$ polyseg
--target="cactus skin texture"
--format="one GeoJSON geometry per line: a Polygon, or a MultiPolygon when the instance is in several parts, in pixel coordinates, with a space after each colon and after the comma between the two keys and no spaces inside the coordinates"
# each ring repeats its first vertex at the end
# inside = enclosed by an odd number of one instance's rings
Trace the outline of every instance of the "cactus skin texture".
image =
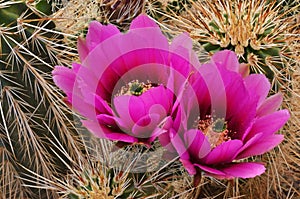
{"type": "MultiPolygon", "coordinates": [[[[70,114],[70,110],[66,107],[62,101],[62,96],[53,85],[51,78],[52,65],[61,64],[58,58],[64,55],[66,51],[61,43],[61,38],[63,38],[59,33],[54,31],[55,25],[43,12],[50,14],[52,9],[51,2],[43,1],[2,1],[0,3],[0,108],[0,198],[57,198],[58,194],[50,190],[37,189],[35,186],[41,177],[46,177],[50,179],[64,175],[65,167],[57,156],[61,152],[53,150],[53,145],[58,144],[63,145],[69,156],[76,158],[75,154],[80,152],[77,138],[76,137],[77,133],[74,127],[76,119],[70,114]],[[30,182],[25,180],[31,172],[37,173],[40,176],[30,182]]],[[[65,58],[64,62],[69,62],[65,58]]]]}

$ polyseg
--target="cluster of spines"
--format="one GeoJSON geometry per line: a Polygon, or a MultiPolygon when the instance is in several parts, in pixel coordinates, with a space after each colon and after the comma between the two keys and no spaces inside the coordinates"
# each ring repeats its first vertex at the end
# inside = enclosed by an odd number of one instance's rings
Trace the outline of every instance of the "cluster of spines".
{"type": "MultiPolygon", "coordinates": [[[[1,198],[46,198],[57,197],[57,193],[50,190],[44,191],[38,189],[33,181],[27,184],[32,188],[26,186],[23,179],[28,173],[26,168],[50,179],[54,176],[62,176],[65,168],[55,154],[51,149],[53,145],[53,136],[57,137],[59,142],[68,151],[70,156],[76,158],[75,153],[80,147],[76,139],[77,131],[74,127],[75,121],[69,110],[61,100],[62,96],[53,85],[51,78],[51,73],[53,66],[60,63],[57,57],[62,50],[66,50],[61,54],[68,54],[69,52],[61,42],[62,35],[55,31],[55,25],[45,13],[49,14],[52,6],[45,1],[40,1],[36,3],[32,1],[0,1],[0,37],[1,43],[0,60],[0,102],[1,106],[0,123],[0,139],[1,163],[0,171],[1,175],[0,188],[1,198]]],[[[63,61],[65,64],[71,60],[69,55],[69,59],[63,61]]]]}

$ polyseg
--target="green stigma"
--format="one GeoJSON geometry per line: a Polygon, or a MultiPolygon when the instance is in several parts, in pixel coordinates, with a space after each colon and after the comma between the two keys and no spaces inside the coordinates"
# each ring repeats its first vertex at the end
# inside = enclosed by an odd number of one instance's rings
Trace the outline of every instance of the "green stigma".
{"type": "Polygon", "coordinates": [[[212,128],[214,132],[222,132],[226,130],[227,128],[227,122],[223,119],[225,118],[219,118],[215,120],[212,125],[212,128]]]}
{"type": "Polygon", "coordinates": [[[120,90],[116,95],[116,96],[125,95],[130,95],[139,96],[143,94],[145,92],[153,88],[158,86],[159,85],[155,83],[151,83],[150,81],[147,81],[147,83],[137,81],[139,80],[134,80],[128,83],[120,89],[120,90]]]}
{"type": "Polygon", "coordinates": [[[143,84],[145,83],[139,83],[138,81],[134,81],[134,82],[129,83],[129,91],[131,95],[139,96],[140,95],[143,93],[145,85],[143,84]]]}

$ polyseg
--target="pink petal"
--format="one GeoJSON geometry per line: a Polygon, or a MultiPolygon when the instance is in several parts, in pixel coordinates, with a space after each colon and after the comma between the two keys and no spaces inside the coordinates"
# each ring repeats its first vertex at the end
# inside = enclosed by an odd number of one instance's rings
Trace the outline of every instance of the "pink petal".
{"type": "Polygon", "coordinates": [[[239,67],[239,72],[242,76],[244,78],[248,76],[249,76],[250,72],[250,65],[245,63],[241,63],[239,67]]]}
{"type": "Polygon", "coordinates": [[[252,74],[250,75],[243,80],[245,80],[245,84],[247,88],[250,93],[255,95],[259,97],[258,106],[260,106],[263,101],[264,101],[268,94],[271,86],[269,80],[264,76],[266,75],[258,74],[252,74]]]}
{"type": "Polygon", "coordinates": [[[189,37],[187,33],[183,33],[175,38],[172,42],[170,46],[171,58],[172,67],[176,69],[177,73],[178,72],[186,78],[189,74],[190,75],[191,71],[195,71],[200,67],[200,63],[198,58],[194,51],[192,50],[193,44],[191,38],[189,37]]]}
{"type": "Polygon", "coordinates": [[[81,88],[85,89],[87,88],[94,93],[96,92],[98,83],[99,80],[98,80],[93,72],[88,68],[80,64],[73,64],[73,67],[76,66],[76,73],[79,85],[81,88]]]}
{"type": "MultiPolygon", "coordinates": [[[[83,65],[89,68],[93,72],[95,76],[101,83],[100,85],[105,91],[98,90],[104,94],[99,96],[106,100],[109,100],[109,94],[111,94],[117,81],[125,74],[129,71],[140,66],[149,65],[155,63],[156,66],[160,64],[165,65],[168,60],[168,41],[159,30],[148,30],[138,29],[123,35],[119,34],[110,38],[109,41],[107,39],[101,43],[92,51],[89,54],[84,61],[83,65]]],[[[160,71],[161,76],[166,73],[163,67],[160,71]]],[[[151,76],[151,72],[142,74],[151,76]]],[[[160,79],[167,79],[167,76],[160,79]]],[[[154,68],[149,67],[149,71],[154,68]]],[[[135,77],[135,79],[139,79],[139,77],[135,77]]]]}
{"type": "Polygon", "coordinates": [[[127,121],[129,120],[124,120],[121,118],[115,116],[114,119],[116,121],[117,125],[124,133],[132,135],[132,128],[134,124],[135,123],[131,123],[127,121]]]}
{"type": "Polygon", "coordinates": [[[244,135],[243,140],[246,141],[250,139],[255,135],[259,133],[263,133],[265,137],[273,134],[276,132],[286,123],[290,116],[288,110],[281,110],[259,118],[253,123],[253,125],[249,133],[244,135]]]}
{"type": "Polygon", "coordinates": [[[177,132],[173,129],[170,129],[170,139],[173,146],[176,150],[181,159],[189,160],[190,158],[190,157],[188,153],[187,148],[183,142],[179,132],[177,132]]]}
{"type": "Polygon", "coordinates": [[[120,141],[128,143],[133,143],[138,142],[138,138],[137,140],[136,138],[126,134],[120,133],[106,133],[106,138],[107,138],[113,141],[120,141]]]}
{"type": "Polygon", "coordinates": [[[180,161],[183,165],[186,170],[187,170],[190,175],[194,175],[196,174],[196,170],[194,165],[188,160],[184,159],[180,159],[180,161]]]}
{"type": "Polygon", "coordinates": [[[88,102],[84,97],[81,92],[82,90],[77,87],[80,85],[79,81],[74,82],[77,84],[74,88],[71,96],[68,96],[68,98],[71,98],[70,102],[75,110],[85,117],[91,120],[96,120],[97,110],[94,105],[94,104],[88,102]]]}
{"type": "Polygon", "coordinates": [[[172,146],[170,138],[169,132],[172,127],[173,123],[173,120],[171,116],[169,116],[165,118],[165,124],[161,127],[163,131],[158,137],[160,144],[166,149],[170,152],[173,153],[175,152],[175,148],[172,146]]]}
{"type": "Polygon", "coordinates": [[[117,34],[121,34],[120,33],[117,27],[113,25],[109,24],[110,25],[103,25],[100,23],[96,21],[92,21],[89,25],[88,34],[87,32],[86,39],[86,44],[89,50],[90,51],[96,47],[99,44],[105,40],[117,34]]]}
{"type": "Polygon", "coordinates": [[[215,147],[203,160],[204,163],[209,165],[214,164],[228,163],[234,161],[232,160],[236,157],[237,153],[242,146],[243,145],[242,141],[238,140],[229,140],[215,147]]]}
{"type": "Polygon", "coordinates": [[[170,46],[170,50],[173,52],[176,52],[181,50],[183,51],[177,53],[180,53],[178,54],[186,58],[190,57],[189,56],[190,51],[192,51],[193,44],[192,40],[188,35],[187,33],[183,33],[173,39],[173,40],[170,46]]]}
{"type": "Polygon", "coordinates": [[[84,126],[92,133],[98,137],[101,138],[106,138],[105,134],[100,125],[98,122],[99,121],[85,120],[81,120],[81,121],[83,125],[84,126]]]}
{"type": "MultiPolygon", "coordinates": [[[[114,106],[116,114],[124,121],[122,122],[126,123],[126,126],[133,126],[136,121],[134,121],[129,111],[129,109],[130,103],[132,107],[133,106],[130,102],[132,96],[127,95],[123,95],[114,98],[114,106]]],[[[142,115],[143,116],[146,114],[144,113],[142,115]]],[[[142,114],[138,114],[140,115],[142,114]]]]}
{"type": "Polygon", "coordinates": [[[90,130],[93,134],[100,138],[106,138],[112,140],[121,141],[131,143],[132,143],[139,141],[135,138],[129,135],[123,133],[115,132],[112,130],[104,126],[103,126],[96,122],[87,120],[83,120],[82,122],[84,126],[90,130]]]}
{"type": "Polygon", "coordinates": [[[212,56],[213,63],[214,61],[219,67],[226,68],[228,70],[234,71],[235,72],[239,72],[239,63],[237,57],[237,55],[232,51],[228,50],[225,50],[217,52],[212,56]]]}
{"type": "Polygon", "coordinates": [[[193,164],[206,172],[206,175],[214,177],[220,179],[232,179],[236,177],[241,178],[252,178],[256,176],[260,175],[265,172],[265,168],[263,164],[259,163],[231,163],[233,164],[228,164],[225,166],[217,169],[206,166],[205,165],[195,164],[193,164]]]}
{"type": "Polygon", "coordinates": [[[176,149],[174,147],[171,143],[171,140],[168,132],[164,133],[163,133],[158,136],[159,142],[168,152],[172,153],[176,153],[176,149]]]}
{"type": "Polygon", "coordinates": [[[131,29],[144,28],[151,27],[155,28],[159,28],[157,24],[151,19],[146,15],[142,14],[141,14],[132,21],[130,27],[130,31],[131,29]]]}
{"type": "MultiPolygon", "coordinates": [[[[197,101],[194,100],[194,103],[193,102],[191,103],[199,106],[200,107],[200,111],[198,107],[198,109],[200,112],[200,117],[204,119],[205,115],[209,114],[211,110],[211,99],[210,94],[208,90],[207,85],[202,77],[203,76],[199,76],[195,78],[195,80],[192,85],[194,93],[197,95],[197,101]]],[[[206,78],[213,78],[213,76],[211,75],[207,75],[206,78]]],[[[190,106],[193,107],[192,105],[190,106]]]]}
{"type": "Polygon", "coordinates": [[[89,52],[89,50],[86,45],[86,40],[79,37],[77,41],[77,46],[78,52],[81,62],[83,62],[83,61],[87,56],[89,52]]]}
{"type": "Polygon", "coordinates": [[[73,92],[76,76],[76,75],[73,70],[66,67],[60,66],[56,66],[54,70],[52,71],[53,79],[54,83],[65,92],[65,93],[70,94],[73,92]]]}
{"type": "Polygon", "coordinates": [[[94,97],[95,101],[94,106],[95,104],[95,109],[96,109],[101,113],[103,113],[113,115],[112,109],[111,108],[106,101],[105,101],[99,96],[95,94],[94,97]]]}
{"type": "Polygon", "coordinates": [[[260,133],[258,134],[257,134],[248,141],[246,143],[240,150],[240,151],[236,159],[240,159],[252,156],[259,155],[266,153],[268,151],[269,151],[278,145],[283,141],[284,137],[284,135],[271,135],[267,136],[263,134],[265,133],[260,133]]]}
{"type": "Polygon", "coordinates": [[[211,148],[210,149],[210,144],[207,139],[203,134],[202,132],[198,130],[193,129],[184,133],[184,138],[186,146],[191,157],[195,159],[195,161],[200,159],[204,157],[210,152],[211,148]]]}
{"type": "MultiPolygon", "coordinates": [[[[95,114],[99,114],[103,113],[113,115],[111,107],[108,105],[106,101],[105,101],[99,96],[93,92],[89,90],[92,87],[89,87],[83,83],[79,86],[83,87],[81,88],[82,98],[84,100],[81,100],[77,102],[80,107],[80,105],[82,106],[83,101],[87,104],[88,104],[94,107],[94,110],[95,114]]],[[[73,101],[75,101],[74,99],[73,101]]]]}
{"type": "MultiPolygon", "coordinates": [[[[128,103],[128,107],[130,116],[135,123],[140,120],[140,118],[144,117],[148,112],[148,110],[146,110],[147,106],[146,102],[141,98],[137,96],[131,96],[129,99],[128,103]]],[[[119,116],[123,117],[125,116],[121,115],[119,116]]],[[[124,103],[123,104],[124,106],[124,103]]]]}
{"type": "Polygon", "coordinates": [[[228,122],[228,126],[232,131],[237,132],[234,136],[234,138],[239,139],[255,117],[256,113],[257,98],[255,96],[251,96],[247,90],[244,84],[242,77],[236,73],[223,71],[222,77],[226,76],[230,80],[226,80],[226,99],[223,103],[227,106],[222,109],[226,108],[226,114],[222,114],[226,116],[225,118],[228,122]]]}
{"type": "Polygon", "coordinates": [[[250,163],[244,162],[246,163],[241,163],[231,164],[225,167],[226,168],[219,169],[223,172],[228,176],[242,178],[253,178],[264,173],[266,169],[265,168],[263,164],[259,163],[250,163]]]}
{"type": "Polygon", "coordinates": [[[164,134],[166,131],[160,128],[155,128],[152,132],[150,138],[149,136],[148,143],[149,143],[153,142],[156,138],[162,134],[164,134]]]}
{"type": "Polygon", "coordinates": [[[132,129],[132,133],[136,136],[134,137],[143,138],[150,138],[155,129],[157,128],[160,121],[160,115],[158,114],[149,114],[139,119],[134,125],[132,129]]]}
{"type": "Polygon", "coordinates": [[[280,106],[282,102],[283,98],[281,93],[276,93],[278,94],[273,95],[265,100],[258,108],[257,113],[257,117],[263,117],[261,116],[266,115],[275,112],[280,106]]]}
{"type": "MultiPolygon", "coordinates": [[[[113,78],[118,77],[112,83],[117,85],[113,88],[117,90],[129,82],[133,80],[137,80],[140,82],[146,82],[150,81],[154,83],[166,85],[169,78],[168,70],[170,70],[170,66],[166,65],[168,54],[160,50],[152,49],[139,49],[126,54],[121,56],[110,65],[106,70],[103,75],[112,75],[113,78]],[[126,62],[123,61],[126,60],[126,62]]],[[[111,77],[107,77],[108,81],[111,77]]]]}
{"type": "Polygon", "coordinates": [[[115,127],[117,126],[116,122],[113,116],[108,115],[104,114],[99,114],[98,116],[97,114],[97,119],[99,123],[99,124],[103,125],[107,125],[115,127]]]}
{"type": "Polygon", "coordinates": [[[160,105],[159,106],[159,108],[162,110],[159,112],[163,111],[166,113],[170,111],[172,102],[173,100],[173,93],[169,90],[165,88],[161,84],[161,86],[156,87],[149,90],[145,92],[140,96],[138,97],[144,102],[146,111],[150,111],[151,108],[155,108],[154,106],[160,105]]]}
{"type": "Polygon", "coordinates": [[[195,88],[195,92],[198,93],[199,104],[200,110],[204,115],[210,113],[210,111],[218,111],[218,113],[216,113],[219,117],[224,118],[226,114],[226,91],[225,93],[226,84],[223,80],[223,76],[215,64],[205,64],[200,67],[199,72],[201,75],[201,79],[197,80],[196,81],[193,86],[195,88]]]}
{"type": "Polygon", "coordinates": [[[193,164],[198,167],[204,171],[208,173],[208,174],[218,178],[222,178],[221,179],[225,177],[226,175],[225,173],[217,169],[207,166],[199,164],[193,164]]]}

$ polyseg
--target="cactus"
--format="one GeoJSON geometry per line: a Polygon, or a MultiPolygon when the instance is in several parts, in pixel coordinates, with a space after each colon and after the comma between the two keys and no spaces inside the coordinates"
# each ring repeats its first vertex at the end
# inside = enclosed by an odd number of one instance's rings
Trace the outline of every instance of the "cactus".
{"type": "MultiPolygon", "coordinates": [[[[298,111],[296,103],[299,96],[295,89],[299,85],[298,75],[300,59],[299,52],[300,46],[299,40],[300,28],[299,1],[278,1],[274,0],[244,1],[234,0],[230,1],[220,0],[209,1],[205,0],[190,1],[191,5],[187,5],[186,11],[179,14],[172,12],[166,12],[163,14],[166,19],[164,24],[171,33],[176,34],[187,31],[193,39],[201,44],[204,49],[211,55],[217,51],[224,49],[235,50],[239,57],[239,62],[246,62],[250,67],[252,73],[264,73],[272,82],[273,90],[285,92],[285,106],[289,107],[293,115],[297,115],[298,111]]],[[[299,123],[295,116],[290,122],[290,126],[282,130],[282,132],[287,140],[279,150],[273,151],[262,157],[257,157],[258,159],[262,158],[269,163],[270,173],[254,179],[250,179],[246,181],[240,180],[236,180],[229,182],[227,186],[223,187],[224,182],[212,182],[205,179],[206,184],[201,188],[204,190],[200,196],[209,198],[220,194],[224,197],[239,197],[244,194],[250,198],[265,198],[267,194],[271,198],[284,198],[299,197],[299,191],[297,191],[299,176],[294,174],[296,170],[295,163],[299,161],[299,146],[295,146],[299,139],[294,132],[299,131],[299,123]],[[269,194],[264,191],[269,189],[269,194]]],[[[198,49],[200,56],[203,56],[203,50],[199,49],[198,49]]]]}
{"type": "Polygon", "coordinates": [[[104,24],[112,23],[118,26],[118,28],[124,31],[127,30],[132,19],[142,12],[145,1],[143,0],[136,0],[132,1],[122,0],[90,0],[84,1],[70,0],[62,9],[58,10],[53,17],[55,18],[56,29],[61,31],[61,32],[65,33],[65,43],[67,43],[71,46],[76,46],[76,40],[71,36],[81,36],[85,34],[87,30],[88,25],[92,20],[96,20],[104,24]]]}
{"type": "MultiPolygon", "coordinates": [[[[222,0],[220,1],[190,1],[191,6],[187,11],[177,15],[173,13],[165,14],[169,15],[170,23],[170,27],[177,27],[176,32],[187,31],[193,39],[197,40],[203,47],[207,51],[211,54],[222,49],[228,49],[233,50],[238,54],[240,62],[245,62],[249,64],[252,73],[264,73],[272,82],[275,90],[283,89],[290,90],[290,79],[291,69],[298,60],[290,50],[290,46],[300,32],[295,33],[295,27],[299,26],[299,22],[294,22],[298,15],[287,16],[286,12],[282,14],[283,4],[276,4],[276,0],[244,1],[226,1],[222,0]]],[[[299,5],[289,8],[289,11],[295,11],[299,5]]]]}
{"type": "MultiPolygon", "coordinates": [[[[71,62],[77,59],[77,55],[74,43],[78,35],[84,32],[85,24],[95,18],[84,15],[78,20],[72,20],[75,24],[67,29],[62,27],[63,18],[73,18],[70,14],[66,17],[68,5],[60,9],[49,4],[45,1],[29,2],[6,1],[1,4],[0,18],[1,30],[1,66],[0,70],[1,80],[0,84],[1,90],[1,158],[1,190],[2,198],[56,198],[66,196],[70,198],[96,197],[96,193],[104,195],[109,198],[119,195],[136,197],[149,196],[154,193],[157,197],[168,194],[178,194],[170,184],[177,182],[172,177],[170,183],[166,183],[164,178],[158,179],[162,176],[167,177],[173,176],[166,169],[159,173],[137,173],[125,172],[124,177],[127,181],[117,182],[113,181],[120,170],[111,167],[105,164],[100,164],[98,159],[92,158],[84,148],[90,147],[90,142],[82,143],[79,120],[63,102],[63,96],[52,83],[51,72],[54,65],[71,65],[71,62]],[[100,183],[100,178],[110,179],[105,186],[100,183]],[[42,187],[49,182],[58,187],[42,187]],[[125,191],[117,194],[116,184],[120,189],[125,191]],[[112,190],[108,193],[102,192],[108,189],[112,190]],[[55,13],[51,14],[54,9],[58,9],[55,13]]],[[[109,22],[116,23],[125,30],[128,21],[139,12],[134,12],[134,14],[118,21],[117,18],[109,18],[109,22]]],[[[103,143],[94,147],[108,147],[109,143],[103,143]]],[[[108,160],[112,160],[116,156],[111,156],[108,160]]],[[[99,15],[95,9],[93,14],[99,15]]],[[[178,172],[178,166],[173,170],[178,172]]],[[[117,4],[115,11],[120,8],[117,4]]],[[[96,157],[101,153],[97,151],[96,157]]],[[[112,1],[115,5],[118,1],[112,1]]],[[[134,163],[128,161],[128,165],[134,163]]],[[[112,14],[111,10],[107,13],[112,14]]]]}
{"type": "MultiPolygon", "coordinates": [[[[101,198],[105,199],[124,198],[169,198],[173,197],[178,198],[193,198],[198,189],[191,186],[191,178],[175,160],[168,162],[161,162],[156,159],[155,154],[150,156],[146,153],[153,149],[147,149],[139,145],[128,146],[122,149],[116,147],[115,143],[107,140],[91,137],[86,138],[84,153],[78,154],[81,157],[76,160],[73,159],[66,154],[61,146],[56,145],[57,151],[61,151],[67,158],[65,164],[69,169],[69,173],[65,178],[61,179],[38,178],[38,184],[41,189],[50,189],[60,193],[61,198],[78,199],[96,199],[101,198]]],[[[31,171],[32,175],[27,180],[35,180],[39,175],[31,171]]]]}
{"type": "MultiPolygon", "coordinates": [[[[276,187],[266,182],[277,182],[277,179],[260,178],[255,181],[229,181],[227,185],[223,182],[204,177],[204,183],[197,188],[192,188],[191,179],[175,161],[168,164],[158,165],[158,170],[139,172],[130,171],[144,159],[144,154],[149,150],[139,146],[128,146],[118,152],[114,151],[114,143],[93,138],[84,142],[80,135],[88,134],[81,128],[78,118],[63,102],[63,96],[52,83],[51,72],[54,65],[71,65],[72,61],[78,59],[75,47],[77,38],[86,32],[88,23],[92,20],[97,20],[103,23],[113,23],[126,32],[131,20],[141,12],[147,12],[163,26],[168,26],[171,36],[185,29],[210,53],[226,48],[233,49],[240,54],[240,62],[249,62],[253,72],[263,72],[282,86],[289,80],[290,71],[297,61],[299,44],[289,33],[299,34],[299,23],[292,14],[300,15],[296,9],[290,9],[292,0],[276,4],[272,1],[262,0],[257,2],[241,3],[243,10],[249,10],[254,30],[260,19],[265,30],[258,33],[256,40],[245,42],[243,37],[237,37],[237,32],[222,32],[222,23],[230,26],[229,19],[234,20],[236,15],[248,16],[246,12],[241,14],[237,8],[234,12],[220,15],[216,9],[235,7],[234,3],[223,1],[212,1],[216,4],[205,1],[149,0],[92,0],[84,1],[70,0],[67,4],[65,0],[15,1],[0,0],[0,105],[0,144],[1,160],[0,167],[1,181],[0,198],[92,198],[186,198],[209,197],[218,195],[237,197],[244,193],[248,193],[248,187],[258,187],[257,182],[276,187]],[[125,161],[126,157],[123,153],[137,151],[140,156],[125,161]],[[256,49],[255,43],[264,39],[268,42],[256,49]],[[283,5],[292,11],[287,13],[280,10],[283,5]],[[237,40],[236,44],[227,41],[230,36],[237,40]]],[[[149,169],[156,161],[150,160],[144,167],[149,169]]],[[[294,144],[291,153],[299,149],[294,144]]],[[[278,169],[274,163],[273,173],[278,169]]],[[[247,27],[241,19],[242,26],[247,27]]],[[[281,195],[275,192],[274,197],[281,195]]],[[[277,156],[269,155],[271,159],[277,156]]]]}
{"type": "Polygon", "coordinates": [[[85,1],[71,0],[65,5],[65,7],[59,10],[55,13],[54,18],[57,20],[54,20],[57,29],[66,34],[65,38],[65,42],[72,46],[76,46],[76,41],[75,39],[67,35],[84,36],[87,30],[88,25],[92,20],[96,20],[103,24],[107,24],[110,23],[116,25],[122,31],[127,31],[132,20],[141,13],[146,13],[154,19],[159,23],[163,22],[166,17],[162,14],[167,11],[178,13],[185,11],[184,3],[188,3],[188,1],[168,0],[135,0],[131,1],[125,0],[89,0],[85,1]]]}
{"type": "Polygon", "coordinates": [[[26,184],[24,180],[29,174],[26,169],[33,171],[40,175],[51,179],[55,176],[59,177],[64,175],[65,167],[60,159],[56,158],[56,153],[53,149],[53,139],[54,134],[58,139],[59,143],[65,147],[71,157],[76,158],[75,154],[80,152],[79,138],[77,141],[77,131],[74,127],[76,121],[68,108],[64,104],[62,100],[62,96],[53,85],[50,75],[54,65],[59,64],[68,64],[72,58],[72,53],[61,44],[62,35],[54,30],[55,24],[42,12],[51,12],[52,6],[45,1],[40,1],[36,3],[33,1],[12,1],[2,0],[0,3],[0,67],[0,101],[1,107],[0,116],[0,148],[1,156],[0,176],[1,198],[56,198],[58,194],[50,190],[44,191],[37,188],[34,180],[26,184]],[[67,57],[67,59],[58,60],[63,56],[67,57]]]}

